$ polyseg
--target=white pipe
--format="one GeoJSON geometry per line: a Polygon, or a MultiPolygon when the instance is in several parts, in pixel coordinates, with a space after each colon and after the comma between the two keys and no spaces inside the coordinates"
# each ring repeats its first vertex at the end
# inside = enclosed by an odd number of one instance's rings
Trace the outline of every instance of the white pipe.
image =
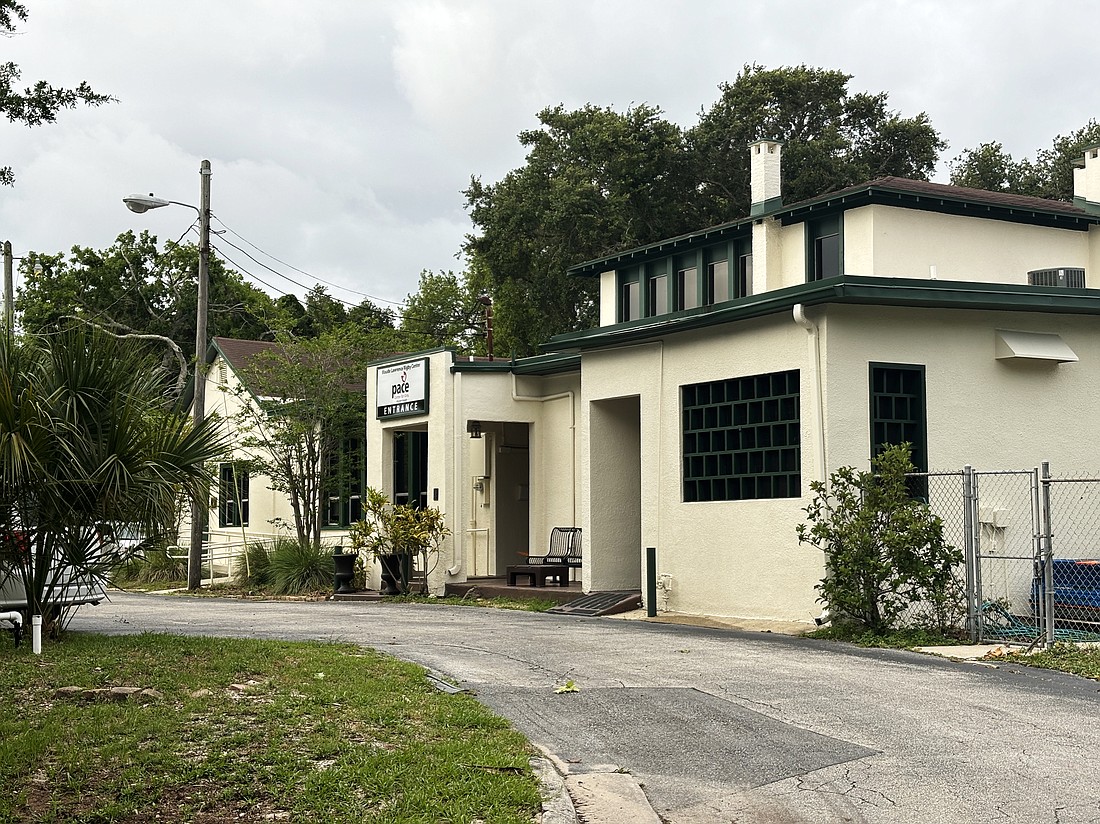
{"type": "MultiPolygon", "coordinates": [[[[457,505],[450,508],[452,512],[461,511],[463,490],[459,480],[463,475],[466,451],[464,443],[466,436],[459,425],[463,387],[462,372],[456,374],[452,383],[452,412],[451,419],[454,441],[452,475],[452,485],[448,497],[453,502],[457,497],[457,505]]],[[[459,575],[463,567],[463,557],[467,550],[465,538],[461,546],[457,535],[453,535],[451,544],[453,565],[445,570],[446,575],[452,577],[459,575]]],[[[471,489],[470,504],[470,512],[474,512],[474,496],[471,489]]],[[[451,353],[452,368],[455,354],[451,353]]],[[[471,521],[475,526],[477,521],[471,521]]]]}
{"type": "Polygon", "coordinates": [[[35,655],[40,655],[42,650],[42,615],[32,615],[32,650],[35,655]]]}
{"type": "Polygon", "coordinates": [[[22,616],[20,612],[14,611],[0,613],[0,622],[6,621],[14,624],[15,638],[15,642],[17,647],[22,637],[22,616]]]}
{"type": "Polygon", "coordinates": [[[825,482],[827,477],[825,442],[825,431],[823,397],[823,382],[821,366],[820,332],[818,325],[806,316],[804,305],[799,303],[793,307],[793,320],[810,335],[810,343],[814,364],[815,418],[815,434],[818,444],[815,456],[816,462],[816,475],[818,480],[825,482]]]}

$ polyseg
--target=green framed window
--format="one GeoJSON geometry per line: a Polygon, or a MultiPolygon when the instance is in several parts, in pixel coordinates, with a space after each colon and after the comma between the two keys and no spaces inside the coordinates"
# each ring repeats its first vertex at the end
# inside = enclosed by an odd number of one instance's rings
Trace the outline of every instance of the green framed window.
{"type": "Polygon", "coordinates": [[[219,472],[219,487],[218,510],[219,528],[249,526],[249,472],[246,466],[240,463],[222,463],[219,472]]]}
{"type": "Polygon", "coordinates": [[[643,310],[645,316],[649,317],[668,313],[670,309],[671,284],[668,273],[669,259],[659,260],[646,265],[645,302],[643,310]]]}
{"type": "Polygon", "coordinates": [[[815,281],[838,276],[843,272],[842,262],[843,254],[842,231],[842,214],[835,214],[806,223],[807,241],[807,281],[815,281]]]}
{"type": "Polygon", "coordinates": [[[800,410],[800,370],[778,372],[681,386],[683,501],[688,502],[717,501],[800,497],[801,493],[800,410]]]}
{"type": "Polygon", "coordinates": [[[641,317],[641,295],[640,268],[634,267],[630,269],[622,270],[619,274],[619,322],[626,322],[641,317]]]}
{"type": "Polygon", "coordinates": [[[869,367],[871,455],[878,455],[885,446],[909,442],[912,449],[912,462],[918,471],[928,472],[925,370],[924,365],[878,363],[870,363],[869,367]]]}
{"type": "Polygon", "coordinates": [[[617,318],[621,322],[722,303],[751,293],[752,269],[751,237],[746,236],[673,255],[655,259],[643,264],[621,269],[617,271],[617,318]]]}
{"type": "Polygon", "coordinates": [[[362,519],[363,515],[362,504],[363,493],[365,486],[365,455],[363,439],[355,437],[349,437],[342,440],[339,448],[330,457],[328,463],[328,474],[325,485],[325,515],[324,525],[328,527],[345,527],[362,519]]]}
{"type": "Polygon", "coordinates": [[[677,256],[674,260],[674,281],[675,295],[674,306],[676,310],[692,309],[702,305],[702,292],[699,274],[699,257],[697,253],[677,256]]]}

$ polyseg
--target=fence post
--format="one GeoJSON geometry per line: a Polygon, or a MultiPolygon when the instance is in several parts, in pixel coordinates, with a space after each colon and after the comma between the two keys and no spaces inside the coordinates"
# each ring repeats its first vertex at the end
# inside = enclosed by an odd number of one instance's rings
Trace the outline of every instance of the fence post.
{"type": "Polygon", "coordinates": [[[966,572],[967,628],[971,644],[979,642],[981,633],[980,590],[980,575],[977,554],[977,543],[975,539],[975,495],[973,470],[971,464],[963,467],[963,512],[964,556],[966,572]]]}
{"type": "Polygon", "coordinates": [[[1055,640],[1054,598],[1053,581],[1053,532],[1051,522],[1051,482],[1049,462],[1045,461],[1042,464],[1042,504],[1041,508],[1042,528],[1041,543],[1043,559],[1043,568],[1044,596],[1043,601],[1045,616],[1046,648],[1053,647],[1055,640]]]}

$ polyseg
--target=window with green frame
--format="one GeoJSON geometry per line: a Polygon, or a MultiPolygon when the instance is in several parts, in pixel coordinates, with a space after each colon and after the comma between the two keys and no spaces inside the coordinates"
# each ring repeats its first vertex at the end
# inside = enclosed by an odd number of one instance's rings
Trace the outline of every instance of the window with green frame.
{"type": "Polygon", "coordinates": [[[810,221],[806,224],[807,242],[807,281],[815,281],[842,275],[842,214],[837,214],[810,221]]]}
{"type": "Polygon", "coordinates": [[[325,487],[326,503],[324,517],[324,525],[328,527],[344,527],[363,519],[362,500],[365,483],[365,458],[364,443],[361,438],[350,437],[342,440],[336,454],[330,456],[328,471],[325,487]]]}
{"type": "Polygon", "coordinates": [[[800,370],[778,372],[681,386],[683,497],[684,502],[718,501],[800,497],[801,493],[800,412],[800,370]]]}
{"type": "Polygon", "coordinates": [[[928,472],[926,410],[925,369],[923,365],[871,363],[869,367],[871,455],[876,457],[885,446],[909,442],[912,449],[912,462],[918,471],[928,472]]]}
{"type": "Polygon", "coordinates": [[[641,317],[641,298],[640,267],[633,267],[620,272],[619,288],[620,292],[619,299],[619,322],[626,322],[641,317]]]}
{"type": "Polygon", "coordinates": [[[664,259],[646,264],[645,304],[643,308],[644,315],[648,317],[657,315],[668,314],[670,305],[669,300],[671,286],[668,274],[669,259],[664,259]]]}
{"type": "Polygon", "coordinates": [[[674,308],[680,310],[695,308],[703,304],[700,286],[698,253],[692,253],[674,257],[675,293],[674,308]]]}
{"type": "Polygon", "coordinates": [[[220,465],[219,476],[218,518],[220,528],[249,526],[249,472],[247,466],[241,463],[224,463],[220,465]]]}
{"type": "Polygon", "coordinates": [[[620,269],[617,276],[618,300],[618,321],[622,322],[725,302],[751,293],[752,267],[751,238],[743,237],[675,255],[656,259],[641,265],[620,269]]]}

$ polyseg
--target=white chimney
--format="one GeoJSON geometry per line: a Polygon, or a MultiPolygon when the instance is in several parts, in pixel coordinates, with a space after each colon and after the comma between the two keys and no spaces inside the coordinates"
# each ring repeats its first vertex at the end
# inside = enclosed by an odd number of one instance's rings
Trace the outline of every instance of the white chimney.
{"type": "Polygon", "coordinates": [[[750,154],[751,216],[761,214],[781,204],[781,142],[769,140],[760,140],[749,145],[750,154]]]}
{"type": "Polygon", "coordinates": [[[1083,165],[1073,170],[1074,190],[1074,203],[1091,212],[1100,212],[1100,145],[1095,145],[1084,149],[1083,165]]]}

